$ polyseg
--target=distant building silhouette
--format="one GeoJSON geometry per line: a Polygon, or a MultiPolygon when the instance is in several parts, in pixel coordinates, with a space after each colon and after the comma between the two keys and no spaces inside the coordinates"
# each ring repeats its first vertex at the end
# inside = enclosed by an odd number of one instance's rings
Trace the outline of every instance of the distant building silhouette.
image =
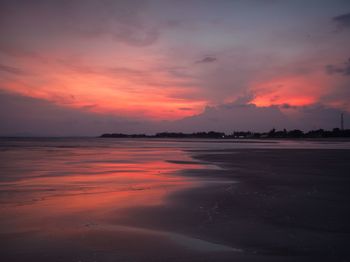
{"type": "Polygon", "coordinates": [[[344,129],[344,118],[342,113],[341,115],[341,128],[337,127],[332,130],[323,130],[325,129],[312,130],[305,132],[301,130],[295,129],[289,131],[285,129],[281,130],[272,129],[268,132],[261,133],[257,132],[245,131],[235,131],[228,135],[222,132],[217,132],[213,131],[207,132],[186,133],[176,132],[162,132],[154,135],[138,134],[109,133],[99,136],[105,138],[167,138],[178,139],[185,138],[218,139],[251,139],[268,138],[281,139],[285,138],[288,139],[311,138],[350,138],[350,129],[344,129]]]}

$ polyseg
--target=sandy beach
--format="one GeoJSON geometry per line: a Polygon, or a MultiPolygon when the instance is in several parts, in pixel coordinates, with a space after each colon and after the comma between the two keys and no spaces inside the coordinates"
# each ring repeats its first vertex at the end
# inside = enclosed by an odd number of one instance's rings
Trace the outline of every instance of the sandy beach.
{"type": "MultiPolygon", "coordinates": [[[[215,260],[256,261],[345,261],[349,257],[348,248],[350,228],[348,222],[350,218],[348,202],[350,198],[348,189],[350,181],[348,175],[350,155],[348,150],[328,150],[276,149],[264,150],[243,149],[245,150],[233,150],[194,152],[194,159],[217,164],[224,169],[211,171],[200,170],[188,171],[186,175],[198,177],[206,181],[204,186],[175,193],[170,196],[170,204],[166,207],[150,209],[135,209],[128,214],[127,222],[139,226],[164,229],[175,232],[182,232],[200,239],[205,239],[213,243],[219,243],[236,248],[235,252],[220,252],[215,255],[215,260]]],[[[189,260],[212,261],[214,258],[207,254],[203,257],[196,255],[189,260]]]]}
{"type": "MultiPolygon", "coordinates": [[[[100,161],[110,163],[123,162],[124,172],[103,170],[109,175],[85,175],[79,179],[75,176],[59,174],[54,177],[37,176],[28,180],[5,181],[1,182],[1,226],[0,230],[1,256],[6,261],[349,261],[348,246],[350,239],[349,185],[350,149],[340,149],[260,148],[222,148],[209,148],[195,146],[190,148],[182,148],[177,155],[172,151],[162,149],[162,157],[148,153],[156,150],[152,147],[139,153],[134,149],[131,163],[136,161],[135,155],[151,159],[152,164],[141,163],[125,166],[125,159],[118,154],[103,160],[106,155],[102,154],[100,160],[95,160],[93,165],[100,161]],[[143,172],[135,171],[142,166],[143,172]]],[[[79,166],[89,161],[86,155],[80,158],[79,166]]],[[[3,172],[8,171],[12,165],[2,166],[3,172]]],[[[61,157],[68,152],[64,149],[60,153],[61,157]]],[[[111,168],[121,167],[120,163],[111,168]]],[[[46,169],[39,165],[41,171],[46,169]]]]}

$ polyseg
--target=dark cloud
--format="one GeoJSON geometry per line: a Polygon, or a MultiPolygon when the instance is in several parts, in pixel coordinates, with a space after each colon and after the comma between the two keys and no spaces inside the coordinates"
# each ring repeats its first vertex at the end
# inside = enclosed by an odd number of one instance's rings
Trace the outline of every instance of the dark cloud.
{"type": "Polygon", "coordinates": [[[182,107],[177,109],[184,111],[190,111],[194,109],[187,107],[182,107]]]}
{"type": "Polygon", "coordinates": [[[296,109],[299,107],[291,105],[287,103],[283,103],[285,104],[280,105],[280,108],[285,109],[296,109]]]}
{"type": "Polygon", "coordinates": [[[333,18],[332,21],[337,25],[338,29],[341,29],[350,28],[350,13],[348,13],[346,14],[340,15],[333,18]]]}
{"type": "Polygon", "coordinates": [[[97,1],[93,0],[79,1],[45,1],[41,0],[35,1],[10,1],[2,0],[0,7],[0,26],[1,31],[5,34],[20,36],[24,27],[28,32],[34,31],[37,36],[52,36],[68,37],[97,38],[108,36],[118,42],[124,43],[133,46],[147,46],[151,45],[157,41],[159,37],[159,30],[155,23],[148,21],[147,14],[148,1],[124,0],[113,1],[109,0],[103,0],[97,1]]]}
{"type": "Polygon", "coordinates": [[[24,74],[26,73],[22,70],[18,68],[10,66],[0,64],[0,71],[12,74],[19,75],[24,74]]]}
{"type": "Polygon", "coordinates": [[[217,58],[210,56],[206,56],[208,57],[204,57],[203,59],[197,61],[196,63],[211,63],[217,61],[217,58]]]}
{"type": "Polygon", "coordinates": [[[0,91],[0,136],[97,136],[103,133],[113,132],[134,133],[149,133],[154,132],[150,123],[134,119],[117,116],[97,114],[85,111],[95,105],[87,105],[80,110],[61,107],[47,101],[8,93],[0,91]]]}
{"type": "Polygon", "coordinates": [[[288,126],[288,121],[285,115],[276,107],[259,108],[253,105],[239,105],[231,103],[211,107],[207,106],[203,113],[174,122],[174,129],[190,132],[213,130],[223,131],[229,133],[235,130],[245,130],[264,131],[269,130],[274,127],[277,128],[283,128],[288,126]]]}
{"type": "MultiPolygon", "coordinates": [[[[331,129],[339,126],[339,116],[341,111],[333,108],[329,108],[319,104],[301,107],[283,106],[282,108],[277,106],[262,107],[258,107],[252,104],[241,105],[233,103],[229,103],[213,107],[207,107],[203,113],[197,115],[173,122],[169,130],[173,130],[185,132],[190,132],[216,130],[229,133],[235,130],[245,130],[265,132],[273,128],[280,129],[296,129],[307,130],[323,128],[324,129],[331,129]],[[289,115],[282,112],[290,109],[293,113],[297,112],[298,117],[293,116],[293,114],[289,115]]],[[[346,116],[347,120],[350,116],[347,112],[346,116]]]]}
{"type": "Polygon", "coordinates": [[[326,67],[326,71],[327,73],[332,75],[333,74],[340,74],[346,76],[350,76],[350,58],[348,61],[343,64],[339,65],[327,65],[326,67]]]}

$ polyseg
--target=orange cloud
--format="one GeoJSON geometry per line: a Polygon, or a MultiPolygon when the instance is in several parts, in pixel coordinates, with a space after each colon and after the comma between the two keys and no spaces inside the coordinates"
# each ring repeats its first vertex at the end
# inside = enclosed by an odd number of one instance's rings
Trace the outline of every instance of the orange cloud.
{"type": "Polygon", "coordinates": [[[47,100],[61,106],[91,111],[97,113],[118,115],[128,117],[160,119],[177,119],[199,113],[205,105],[206,101],[194,98],[193,94],[197,92],[196,87],[189,85],[188,80],[179,79],[164,71],[158,71],[152,70],[152,65],[148,62],[140,63],[138,67],[144,70],[139,70],[106,66],[78,66],[67,63],[51,62],[48,66],[37,61],[27,62],[24,68],[30,68],[33,73],[24,75],[12,76],[2,81],[2,89],[11,92],[35,98],[47,100]]]}
{"type": "Polygon", "coordinates": [[[251,91],[254,95],[254,97],[250,102],[258,106],[266,106],[287,104],[293,106],[303,106],[313,104],[319,101],[320,98],[328,92],[329,86],[328,80],[321,74],[304,76],[305,75],[291,76],[280,77],[264,82],[256,83],[252,86],[251,91]]]}

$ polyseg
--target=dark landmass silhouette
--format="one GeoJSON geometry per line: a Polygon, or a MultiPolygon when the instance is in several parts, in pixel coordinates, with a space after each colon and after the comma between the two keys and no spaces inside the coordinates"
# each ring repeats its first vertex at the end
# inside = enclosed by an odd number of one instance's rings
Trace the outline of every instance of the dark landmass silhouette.
{"type": "Polygon", "coordinates": [[[304,132],[300,130],[296,129],[292,130],[279,130],[273,129],[268,132],[258,133],[260,132],[242,131],[235,131],[230,134],[226,134],[223,132],[217,132],[213,131],[205,132],[188,133],[176,132],[164,132],[158,133],[154,135],[138,134],[133,134],[111,133],[102,134],[100,137],[105,138],[199,138],[222,139],[236,139],[251,138],[255,139],[262,138],[346,138],[350,137],[350,129],[342,130],[338,128],[334,128],[334,129],[330,131],[321,129],[304,132]]]}

